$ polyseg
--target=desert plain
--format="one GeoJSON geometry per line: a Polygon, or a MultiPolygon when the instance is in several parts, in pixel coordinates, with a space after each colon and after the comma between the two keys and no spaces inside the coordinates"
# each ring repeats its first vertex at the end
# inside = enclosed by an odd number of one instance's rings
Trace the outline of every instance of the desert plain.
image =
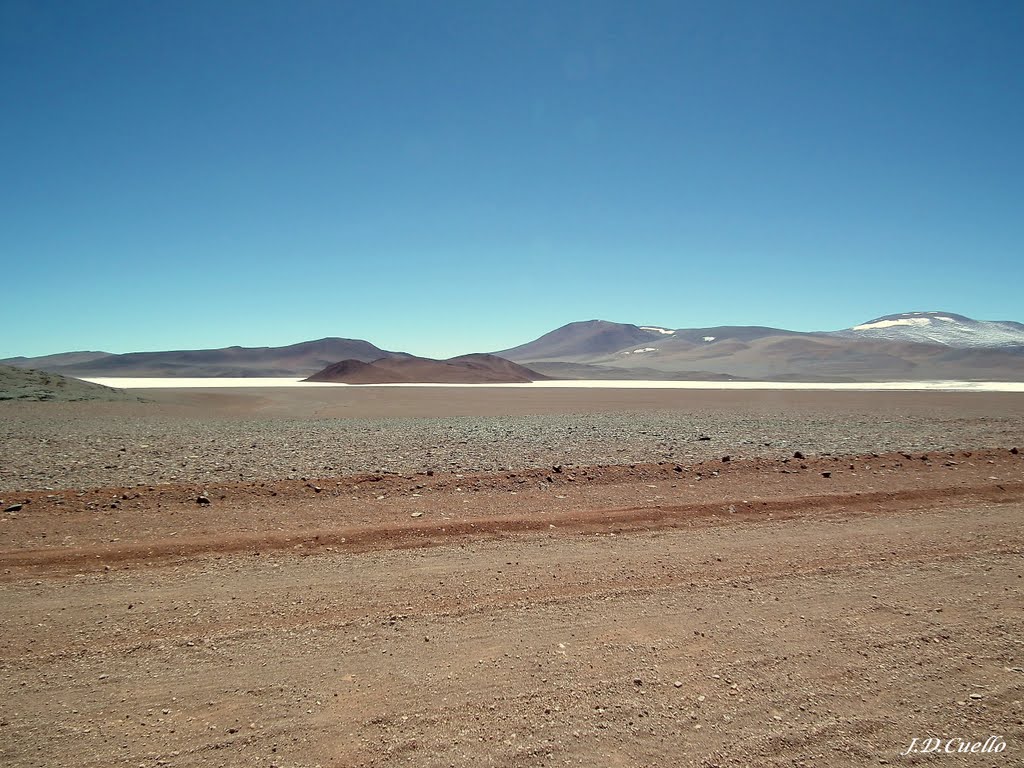
{"type": "Polygon", "coordinates": [[[113,402],[0,402],[0,675],[0,764],[7,766],[730,766],[1023,765],[1024,746],[1024,394],[1011,392],[872,392],[639,389],[367,387],[136,390],[113,402]],[[903,753],[929,738],[941,740],[940,752],[903,753]]]}

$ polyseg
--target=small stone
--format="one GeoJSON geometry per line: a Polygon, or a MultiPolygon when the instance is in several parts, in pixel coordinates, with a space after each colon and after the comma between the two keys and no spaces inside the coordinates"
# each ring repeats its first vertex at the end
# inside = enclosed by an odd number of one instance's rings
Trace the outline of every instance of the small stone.
{"type": "Polygon", "coordinates": [[[197,504],[203,506],[209,505],[211,502],[210,498],[206,494],[201,494],[197,496],[196,501],[197,504]]]}
{"type": "Polygon", "coordinates": [[[731,457],[730,455],[726,455],[721,458],[722,463],[727,463],[731,461],[731,457]]]}
{"type": "Polygon", "coordinates": [[[633,681],[634,685],[638,686],[642,686],[643,682],[641,678],[637,677],[633,679],[633,681]]]}
{"type": "Polygon", "coordinates": [[[702,435],[698,437],[699,442],[700,441],[710,441],[712,437],[704,435],[702,435]]]}
{"type": "Polygon", "coordinates": [[[821,473],[822,477],[826,478],[830,478],[832,474],[830,471],[825,471],[821,473]]]}
{"type": "Polygon", "coordinates": [[[1014,447],[1009,450],[1010,453],[1014,455],[1018,455],[1020,450],[1016,447],[1014,447]]]}
{"type": "Polygon", "coordinates": [[[415,511],[417,512],[412,512],[410,515],[411,518],[418,518],[422,517],[424,513],[421,511],[415,511]]]}
{"type": "Polygon", "coordinates": [[[678,680],[674,682],[674,687],[678,689],[678,688],[682,688],[683,682],[678,680]]]}
{"type": "Polygon", "coordinates": [[[795,451],[793,455],[793,458],[798,459],[804,459],[805,455],[800,451],[795,451]]]}
{"type": "Polygon", "coordinates": [[[979,700],[983,698],[983,695],[979,693],[971,693],[969,696],[970,699],[975,700],[979,700]]]}
{"type": "Polygon", "coordinates": [[[23,504],[19,503],[15,503],[6,507],[4,511],[8,513],[12,513],[20,511],[23,509],[23,504]]]}

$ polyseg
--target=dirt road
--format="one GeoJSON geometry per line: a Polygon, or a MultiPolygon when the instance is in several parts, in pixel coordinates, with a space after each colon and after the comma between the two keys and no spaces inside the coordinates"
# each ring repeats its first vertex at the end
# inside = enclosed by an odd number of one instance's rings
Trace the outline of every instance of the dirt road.
{"type": "Polygon", "coordinates": [[[12,766],[641,766],[1021,765],[1024,760],[1024,560],[1024,458],[1004,450],[946,454],[837,457],[581,468],[481,475],[366,476],[321,481],[24,494],[22,510],[5,514],[0,564],[3,622],[0,663],[6,694],[0,706],[0,763],[12,766]],[[984,741],[992,735],[1007,745],[1001,753],[901,756],[915,737],[984,741]]]}

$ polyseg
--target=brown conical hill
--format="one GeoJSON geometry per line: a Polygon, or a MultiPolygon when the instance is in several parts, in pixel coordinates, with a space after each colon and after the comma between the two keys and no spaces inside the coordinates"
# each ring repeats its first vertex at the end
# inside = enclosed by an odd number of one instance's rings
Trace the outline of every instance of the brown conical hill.
{"type": "Polygon", "coordinates": [[[472,384],[489,383],[525,383],[550,378],[527,368],[494,355],[486,354],[471,354],[445,360],[439,360],[410,356],[382,358],[366,364],[355,360],[346,360],[336,363],[309,377],[305,381],[357,384],[418,383],[472,384]]]}
{"type": "Polygon", "coordinates": [[[487,353],[473,353],[450,358],[445,362],[464,364],[475,370],[485,371],[489,374],[505,377],[510,381],[519,380],[524,382],[544,380],[549,380],[553,377],[544,375],[534,370],[499,356],[487,353]]]}
{"type": "Polygon", "coordinates": [[[309,382],[320,382],[362,384],[397,383],[409,381],[399,374],[390,372],[373,364],[353,359],[347,359],[333,364],[303,380],[309,382]]]}

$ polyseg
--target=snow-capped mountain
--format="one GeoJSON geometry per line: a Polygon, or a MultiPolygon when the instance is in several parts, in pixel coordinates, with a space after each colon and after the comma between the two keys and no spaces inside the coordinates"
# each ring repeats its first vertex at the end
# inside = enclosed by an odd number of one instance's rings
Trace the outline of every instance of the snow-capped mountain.
{"type": "Polygon", "coordinates": [[[665,326],[624,324],[601,321],[570,323],[525,344],[495,353],[550,376],[569,378],[701,378],[728,377],[814,381],[866,381],[952,379],[1006,381],[1024,381],[1024,323],[979,321],[950,312],[910,312],[881,317],[848,329],[833,331],[801,332],[763,326],[725,326],[673,329],[665,326]]]}
{"type": "Polygon", "coordinates": [[[958,348],[1024,346],[1024,324],[1010,321],[980,321],[954,313],[938,311],[917,311],[884,316],[836,333],[842,336],[854,338],[935,344],[958,348]]]}

